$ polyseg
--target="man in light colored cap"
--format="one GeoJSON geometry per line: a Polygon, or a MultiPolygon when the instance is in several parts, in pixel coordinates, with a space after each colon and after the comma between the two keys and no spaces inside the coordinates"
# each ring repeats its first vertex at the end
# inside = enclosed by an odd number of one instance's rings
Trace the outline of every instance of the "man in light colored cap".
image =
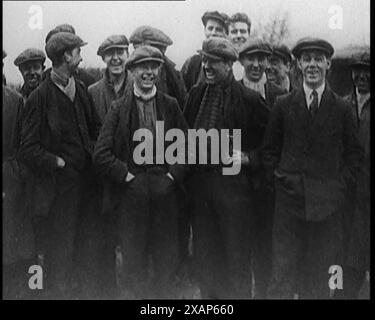
{"type": "Polygon", "coordinates": [[[276,199],[273,232],[273,271],[268,294],[269,298],[293,299],[296,292],[301,299],[328,299],[334,295],[335,286],[329,285],[331,276],[328,272],[332,266],[343,264],[343,211],[351,194],[354,190],[357,175],[363,159],[363,149],[359,142],[354,118],[349,104],[331,90],[326,81],[326,75],[331,65],[331,59],[334,49],[330,43],[322,39],[306,38],[300,40],[292,50],[303,76],[303,84],[301,88],[279,98],[272,110],[264,141],[263,152],[263,165],[267,170],[270,183],[275,180],[276,199]]]}
{"type": "Polygon", "coordinates": [[[164,61],[164,56],[158,49],[146,45],[137,47],[126,62],[126,68],[131,72],[134,82],[132,93],[116,101],[107,116],[95,147],[94,161],[100,173],[105,177],[107,185],[104,195],[103,211],[108,214],[117,216],[117,232],[120,242],[121,253],[124,258],[120,280],[121,298],[126,299],[177,299],[175,275],[178,264],[178,215],[179,207],[178,198],[179,186],[183,181],[185,169],[183,165],[157,164],[156,159],[161,151],[163,156],[170,143],[165,141],[165,147],[158,145],[156,134],[159,129],[157,122],[162,121],[165,128],[181,129],[187,134],[187,125],[176,99],[158,90],[155,83],[161,66],[164,61]],[[144,149],[147,155],[147,146],[156,146],[156,152],[151,152],[149,162],[142,155],[144,149]],[[132,139],[140,134],[145,136],[145,141],[138,143],[144,139],[132,139]],[[153,275],[150,279],[150,261],[151,256],[153,275]]]}
{"type": "Polygon", "coordinates": [[[272,54],[269,60],[269,68],[266,69],[267,82],[273,83],[281,89],[286,93],[292,91],[292,87],[290,82],[289,75],[290,70],[292,61],[292,55],[288,47],[283,44],[278,45],[274,45],[272,48],[272,54]]]}
{"type": "MultiPolygon", "coordinates": [[[[191,206],[193,221],[193,238],[195,266],[203,299],[250,299],[251,283],[251,259],[250,255],[253,212],[252,203],[251,177],[247,173],[256,169],[258,156],[257,149],[260,145],[267,120],[268,110],[264,107],[258,94],[244,87],[234,79],[232,71],[232,63],[238,59],[238,52],[230,41],[223,38],[213,37],[204,41],[199,52],[202,57],[205,82],[197,85],[191,89],[184,113],[190,128],[208,130],[228,129],[233,138],[232,129],[241,129],[241,146],[234,150],[231,158],[233,165],[240,165],[240,172],[236,175],[225,176],[222,169],[226,164],[222,161],[217,164],[196,165],[191,171],[191,175],[187,184],[191,199],[191,206]]],[[[205,155],[211,153],[209,149],[203,151],[205,155]]]]}
{"type": "Polygon", "coordinates": [[[130,43],[136,48],[141,45],[149,45],[158,48],[163,53],[164,61],[159,73],[159,78],[156,83],[157,89],[177,99],[181,110],[182,110],[186,102],[187,94],[183,79],[180,73],[175,68],[175,63],[168,58],[165,54],[168,46],[172,45],[173,41],[162,31],[156,28],[145,25],[137,28],[132,34],[129,39],[130,43]]]}
{"type": "MultiPolygon", "coordinates": [[[[86,70],[82,68],[78,68],[75,73],[74,76],[79,80],[80,80],[88,87],[95,82],[95,81],[94,77],[89,74],[86,70]]],[[[62,24],[57,26],[53,29],[49,31],[46,37],[45,42],[46,44],[51,37],[51,36],[59,32],[68,32],[74,34],[76,34],[75,30],[73,26],[69,24],[62,24]]],[[[51,67],[44,72],[44,79],[50,73],[51,69],[51,67]]]]}
{"type": "MultiPolygon", "coordinates": [[[[217,11],[208,11],[203,14],[201,19],[204,27],[204,34],[206,39],[213,37],[226,37],[228,34],[228,30],[227,21],[229,17],[224,13],[220,13],[217,11]]],[[[186,60],[181,69],[181,73],[184,80],[187,91],[188,93],[192,87],[199,81],[204,82],[204,76],[201,69],[202,67],[202,62],[200,54],[196,54],[186,60]]]]}
{"type": "Polygon", "coordinates": [[[20,90],[21,95],[23,96],[24,100],[26,100],[34,89],[38,87],[43,77],[43,72],[45,68],[44,63],[46,58],[44,52],[38,49],[34,48],[29,48],[24,51],[14,60],[14,64],[18,67],[21,73],[24,80],[24,83],[20,90]]]}
{"type": "Polygon", "coordinates": [[[105,71],[101,80],[91,85],[88,89],[88,91],[93,101],[93,103],[99,115],[103,122],[105,117],[109,110],[113,101],[118,99],[124,95],[127,90],[131,90],[131,86],[128,74],[125,68],[125,63],[129,56],[128,49],[129,44],[127,38],[123,35],[112,35],[104,40],[102,44],[99,47],[97,53],[102,59],[107,66],[105,71]]]}
{"type": "Polygon", "coordinates": [[[346,241],[348,247],[345,261],[343,269],[344,277],[344,299],[358,299],[362,285],[364,285],[366,277],[369,282],[370,262],[370,236],[371,194],[370,190],[371,174],[371,148],[370,144],[371,118],[371,92],[370,88],[371,82],[370,53],[370,48],[366,47],[354,55],[350,64],[353,83],[353,93],[345,98],[351,103],[353,113],[357,123],[359,138],[365,152],[365,158],[359,174],[357,178],[357,187],[354,202],[355,207],[348,219],[346,219],[347,232],[346,241]]]}
{"type": "Polygon", "coordinates": [[[34,176],[29,179],[30,204],[33,208],[33,214],[35,230],[37,237],[37,251],[44,253],[48,277],[46,288],[53,298],[66,298],[70,292],[70,281],[73,274],[73,257],[78,215],[83,204],[81,200],[92,187],[94,174],[91,170],[91,156],[93,144],[97,137],[101,124],[96,111],[91,104],[86,88],[83,83],[73,77],[82,59],[80,54],[81,48],[86,44],[79,36],[66,32],[60,32],[51,36],[46,45],[47,56],[52,60],[52,70],[45,80],[32,93],[26,102],[19,154],[19,160],[32,170],[34,176]]]}
{"type": "Polygon", "coordinates": [[[245,44],[241,48],[239,55],[239,60],[244,68],[244,75],[241,81],[242,84],[247,87],[258,92],[264,100],[268,108],[271,109],[277,96],[284,93],[283,91],[272,84],[267,82],[267,78],[265,74],[265,70],[269,65],[269,58],[272,54],[272,49],[269,43],[260,39],[251,39],[249,38],[245,44]]]}

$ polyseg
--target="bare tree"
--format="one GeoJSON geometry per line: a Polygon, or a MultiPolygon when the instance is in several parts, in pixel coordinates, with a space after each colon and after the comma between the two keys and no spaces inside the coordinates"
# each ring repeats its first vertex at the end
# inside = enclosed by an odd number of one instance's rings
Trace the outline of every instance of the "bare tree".
{"type": "Polygon", "coordinates": [[[272,44],[278,44],[286,41],[290,35],[289,22],[289,15],[287,11],[281,14],[278,11],[276,14],[272,15],[269,19],[265,24],[259,23],[257,28],[253,31],[253,36],[262,38],[263,40],[267,41],[272,44]]]}

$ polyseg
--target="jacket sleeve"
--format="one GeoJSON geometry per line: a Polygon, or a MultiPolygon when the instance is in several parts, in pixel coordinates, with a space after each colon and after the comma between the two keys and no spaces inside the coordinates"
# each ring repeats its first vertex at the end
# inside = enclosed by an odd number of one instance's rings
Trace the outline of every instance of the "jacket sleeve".
{"type": "Polygon", "coordinates": [[[119,184],[123,183],[128,172],[128,168],[127,164],[116,157],[114,153],[114,140],[115,134],[119,121],[119,105],[114,105],[108,114],[100,131],[98,139],[95,146],[93,158],[94,164],[100,175],[107,177],[114,182],[119,183],[119,184]]]}
{"type": "Polygon", "coordinates": [[[264,136],[269,117],[269,111],[268,109],[260,97],[260,95],[252,96],[251,105],[253,106],[252,111],[250,115],[251,119],[247,120],[250,125],[249,131],[250,141],[248,150],[244,149],[249,158],[251,168],[254,170],[258,169],[260,165],[260,150],[261,146],[264,136]]]}
{"type": "Polygon", "coordinates": [[[91,141],[96,142],[98,138],[100,130],[102,126],[102,122],[97,110],[96,110],[93,99],[93,95],[91,94],[91,90],[87,90],[86,92],[89,100],[89,117],[88,126],[89,134],[91,141]]]}
{"type": "Polygon", "coordinates": [[[46,116],[43,110],[43,102],[38,93],[29,97],[26,102],[23,114],[20,144],[18,155],[18,158],[28,166],[40,169],[43,171],[53,172],[58,168],[56,155],[46,150],[43,146],[41,142],[42,128],[44,119],[46,116]]]}
{"type": "Polygon", "coordinates": [[[185,138],[185,156],[184,154],[185,165],[183,164],[178,164],[170,165],[168,169],[177,182],[181,184],[183,182],[184,178],[187,173],[188,169],[187,160],[188,141],[187,139],[188,125],[183,115],[181,110],[178,106],[178,105],[177,101],[173,99],[173,102],[171,106],[171,110],[173,113],[173,117],[174,121],[173,128],[177,128],[183,131],[185,138]]]}
{"type": "Polygon", "coordinates": [[[361,168],[364,160],[364,150],[361,144],[358,136],[358,132],[355,119],[353,113],[349,104],[346,100],[344,103],[343,122],[344,126],[343,133],[343,159],[342,176],[346,185],[350,188],[355,187],[355,183],[357,175],[361,168]]]}
{"type": "Polygon", "coordinates": [[[280,160],[283,144],[283,122],[282,103],[278,98],[275,104],[271,111],[269,121],[266,130],[263,142],[260,153],[261,153],[261,161],[264,167],[268,174],[272,176],[274,170],[277,166],[280,160]]]}

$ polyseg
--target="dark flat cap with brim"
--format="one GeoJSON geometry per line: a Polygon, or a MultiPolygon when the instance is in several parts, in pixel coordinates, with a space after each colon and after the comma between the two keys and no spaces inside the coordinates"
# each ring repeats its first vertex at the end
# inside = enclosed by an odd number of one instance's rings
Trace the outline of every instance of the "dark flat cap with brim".
{"type": "Polygon", "coordinates": [[[147,45],[144,45],[137,47],[132,53],[128,59],[125,64],[125,68],[128,69],[136,65],[144,62],[148,62],[152,61],[157,62],[161,65],[164,61],[162,52],[158,49],[154,47],[147,45]]]}
{"type": "Polygon", "coordinates": [[[213,37],[203,41],[202,49],[197,51],[202,55],[216,60],[222,60],[220,59],[235,61],[238,59],[238,52],[229,39],[218,37],[213,37]]]}
{"type": "Polygon", "coordinates": [[[365,51],[352,56],[351,60],[350,67],[354,68],[357,67],[370,67],[370,51],[369,49],[365,51]]]}
{"type": "Polygon", "coordinates": [[[62,24],[55,27],[55,28],[49,31],[46,37],[45,42],[46,44],[51,37],[51,36],[59,32],[69,32],[73,34],[75,34],[75,30],[73,26],[69,24],[62,24]]]}
{"type": "Polygon", "coordinates": [[[32,61],[39,61],[43,64],[46,58],[46,57],[43,51],[40,50],[35,48],[29,48],[25,50],[20,54],[17,57],[14,61],[15,66],[19,66],[27,62],[32,61]]]}
{"type": "Polygon", "coordinates": [[[124,49],[128,48],[129,44],[128,40],[125,35],[111,35],[110,37],[106,38],[103,42],[99,47],[97,51],[98,56],[103,56],[106,50],[113,48],[124,48],[124,49]]]}
{"type": "Polygon", "coordinates": [[[257,53],[262,53],[266,55],[271,55],[272,53],[272,49],[271,45],[267,42],[261,39],[251,39],[249,38],[241,47],[239,55],[241,56],[254,54],[257,53]]]}
{"type": "Polygon", "coordinates": [[[162,31],[156,28],[150,26],[145,25],[138,27],[131,35],[129,39],[129,41],[134,45],[155,45],[165,47],[167,47],[173,44],[173,41],[162,31]]]}
{"type": "Polygon", "coordinates": [[[59,32],[55,34],[51,36],[51,37],[46,44],[45,49],[46,52],[48,57],[51,58],[64,52],[65,51],[70,50],[77,47],[81,47],[87,44],[87,42],[85,42],[78,36],[69,32],[59,32]]]}
{"type": "Polygon", "coordinates": [[[224,13],[220,13],[217,11],[206,11],[201,18],[203,25],[206,26],[207,21],[210,19],[216,20],[220,22],[226,30],[227,32],[228,30],[228,28],[227,23],[229,19],[229,17],[224,13]]]}
{"type": "Polygon", "coordinates": [[[296,44],[292,50],[292,54],[297,58],[299,58],[302,52],[308,50],[318,50],[324,52],[329,59],[333,54],[334,53],[334,49],[332,45],[327,41],[323,39],[317,38],[306,37],[299,40],[296,44]]]}
{"type": "Polygon", "coordinates": [[[286,45],[282,44],[280,45],[275,45],[272,47],[273,55],[280,57],[283,60],[289,62],[291,62],[293,58],[290,50],[286,45]]]}

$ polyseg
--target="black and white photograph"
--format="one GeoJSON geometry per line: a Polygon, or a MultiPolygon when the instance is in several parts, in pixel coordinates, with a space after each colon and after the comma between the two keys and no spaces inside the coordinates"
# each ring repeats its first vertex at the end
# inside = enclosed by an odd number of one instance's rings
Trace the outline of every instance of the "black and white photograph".
{"type": "Polygon", "coordinates": [[[179,0],[175,1],[2,1],[3,23],[3,97],[2,300],[106,300],[143,301],[136,314],[175,319],[179,314],[231,316],[237,312],[231,301],[254,300],[370,300],[370,108],[370,0],[179,0]],[[174,306],[175,301],[190,301],[181,308],[174,306]]]}

